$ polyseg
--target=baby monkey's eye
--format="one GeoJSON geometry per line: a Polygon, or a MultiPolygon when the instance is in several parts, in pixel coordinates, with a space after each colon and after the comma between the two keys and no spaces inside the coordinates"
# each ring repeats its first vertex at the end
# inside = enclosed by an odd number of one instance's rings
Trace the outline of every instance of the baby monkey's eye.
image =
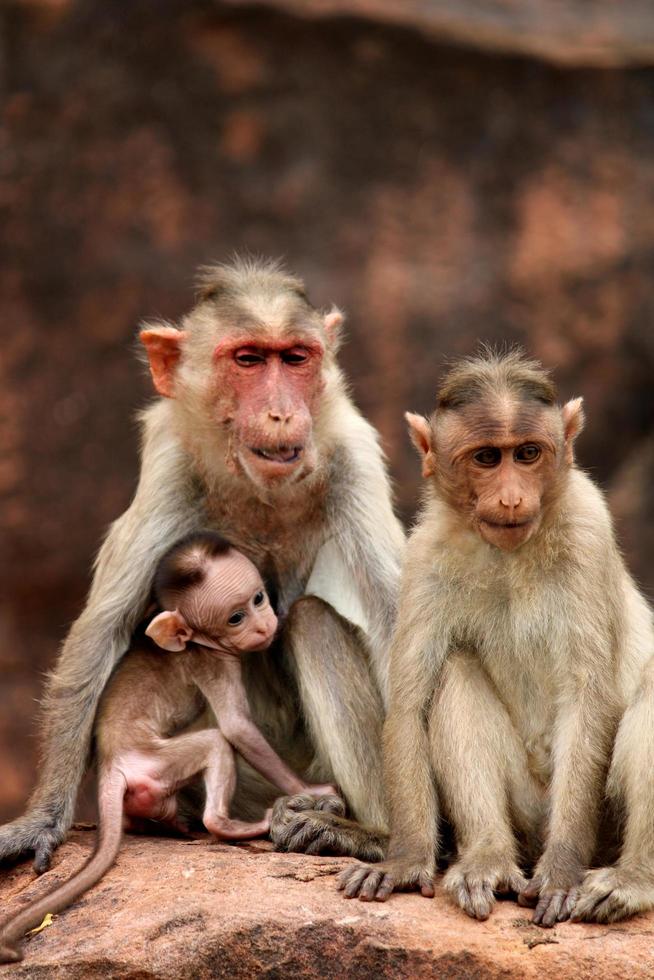
{"type": "Polygon", "coordinates": [[[530,463],[535,461],[541,456],[541,450],[537,445],[531,444],[527,444],[516,448],[514,455],[514,460],[525,463],[530,463]]]}
{"type": "Polygon", "coordinates": [[[265,592],[261,589],[254,597],[254,606],[260,606],[264,602],[265,598],[265,592]]]}
{"type": "Polygon", "coordinates": [[[240,624],[244,620],[245,616],[244,611],[239,611],[232,614],[227,621],[229,626],[236,626],[240,624]]]}

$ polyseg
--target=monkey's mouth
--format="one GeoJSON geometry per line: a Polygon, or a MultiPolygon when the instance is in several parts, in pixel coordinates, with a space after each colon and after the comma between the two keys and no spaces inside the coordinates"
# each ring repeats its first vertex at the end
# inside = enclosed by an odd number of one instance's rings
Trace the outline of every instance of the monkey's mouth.
{"type": "Polygon", "coordinates": [[[274,464],[291,465],[298,462],[303,452],[303,446],[289,446],[284,445],[273,448],[250,447],[250,451],[258,458],[274,464]]]}
{"type": "Polygon", "coordinates": [[[482,523],[494,529],[502,530],[523,528],[532,523],[532,519],[528,519],[518,522],[494,522],[486,519],[482,519],[482,523]]]}

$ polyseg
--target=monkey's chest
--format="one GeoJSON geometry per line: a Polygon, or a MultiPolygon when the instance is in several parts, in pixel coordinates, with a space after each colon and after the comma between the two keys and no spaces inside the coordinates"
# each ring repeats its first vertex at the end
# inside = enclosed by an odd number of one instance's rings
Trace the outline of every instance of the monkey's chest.
{"type": "Polygon", "coordinates": [[[510,601],[494,603],[483,618],[483,629],[477,618],[483,603],[478,606],[476,612],[475,647],[496,692],[525,748],[530,769],[539,780],[547,783],[552,773],[552,751],[558,699],[558,632],[545,608],[514,598],[510,601]]]}

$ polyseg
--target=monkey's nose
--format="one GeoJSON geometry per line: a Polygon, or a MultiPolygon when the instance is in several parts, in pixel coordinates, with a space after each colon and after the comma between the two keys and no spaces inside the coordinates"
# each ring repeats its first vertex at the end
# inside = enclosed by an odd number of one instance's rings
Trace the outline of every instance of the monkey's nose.
{"type": "Polygon", "coordinates": [[[286,412],[282,410],[269,410],[268,414],[271,421],[281,424],[287,424],[291,421],[293,416],[291,412],[286,412]]]}

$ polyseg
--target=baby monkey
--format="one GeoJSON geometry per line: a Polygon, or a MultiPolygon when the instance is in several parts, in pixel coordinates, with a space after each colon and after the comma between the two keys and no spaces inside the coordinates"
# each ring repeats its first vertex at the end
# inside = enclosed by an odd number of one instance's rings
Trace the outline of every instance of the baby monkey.
{"type": "Polygon", "coordinates": [[[337,792],[333,786],[307,784],[282,761],[253,722],[241,674],[241,654],[266,650],[273,640],[278,622],[260,575],[253,563],[216,533],[199,531],[179,541],[162,557],[155,576],[154,597],[161,610],[144,632],[169,655],[163,656],[144,640],[133,647],[121,662],[105,690],[96,721],[99,785],[99,835],[96,850],[86,865],[62,885],[9,919],[0,930],[0,963],[23,959],[18,943],[27,931],[39,925],[46,914],[61,911],[102,878],[115,860],[121,840],[124,816],[128,827],[144,819],[155,819],[183,832],[187,829],[178,817],[177,791],[202,772],[206,796],[202,821],[207,830],[219,840],[241,840],[263,835],[269,830],[269,814],[255,823],[232,819],[228,814],[236,783],[235,751],[285,794],[323,795],[337,792]],[[208,702],[216,717],[218,728],[185,731],[199,716],[208,702]]]}

